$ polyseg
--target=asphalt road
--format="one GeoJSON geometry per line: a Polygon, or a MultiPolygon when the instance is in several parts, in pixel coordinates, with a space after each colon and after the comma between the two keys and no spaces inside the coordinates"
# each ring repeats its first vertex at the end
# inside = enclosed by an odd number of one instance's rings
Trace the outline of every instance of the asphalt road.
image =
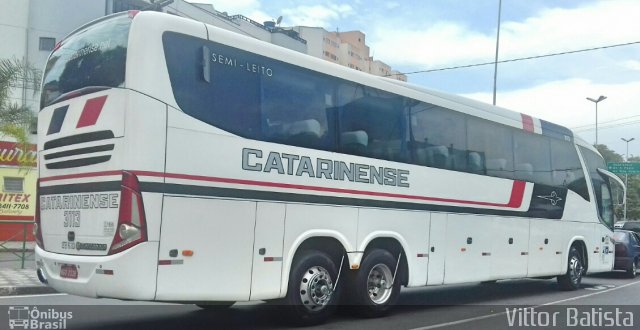
{"type": "MultiPolygon", "coordinates": [[[[408,329],[412,330],[443,329],[532,329],[555,325],[554,329],[570,328],[619,329],[637,329],[640,325],[640,277],[628,280],[622,272],[592,276],[584,279],[582,289],[570,292],[558,291],[555,280],[525,280],[501,281],[494,284],[476,284],[433,287],[403,290],[400,299],[400,305],[387,317],[375,319],[362,319],[351,316],[347,311],[342,311],[327,323],[310,329],[408,329]],[[525,310],[521,307],[533,307],[525,310]]],[[[12,312],[4,313],[12,306],[28,306],[32,311],[35,306],[44,316],[48,312],[54,316],[71,313],[65,323],[58,323],[68,329],[279,329],[287,327],[278,308],[264,303],[239,303],[224,312],[210,312],[191,305],[130,302],[106,299],[93,299],[60,294],[35,296],[0,297],[0,328],[5,328],[12,312]]]]}

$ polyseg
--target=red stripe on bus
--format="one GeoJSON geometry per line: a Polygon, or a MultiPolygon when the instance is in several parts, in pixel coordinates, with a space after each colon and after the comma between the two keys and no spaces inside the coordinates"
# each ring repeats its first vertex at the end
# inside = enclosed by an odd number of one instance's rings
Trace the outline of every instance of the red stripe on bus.
{"type": "Polygon", "coordinates": [[[106,176],[121,175],[123,171],[119,171],[115,171],[93,172],[74,174],[55,176],[48,177],[44,178],[40,178],[41,183],[42,182],[55,181],[59,180],[74,179],[92,177],[106,176]]]}
{"type": "Polygon", "coordinates": [[[435,202],[440,202],[466,204],[486,206],[506,207],[511,208],[519,208],[523,201],[526,182],[522,181],[514,181],[513,184],[510,198],[508,203],[498,203],[463,200],[433,197],[399,194],[347,189],[300,185],[237,179],[210,177],[169,173],[164,174],[155,172],[133,171],[136,175],[147,176],[159,176],[167,178],[181,179],[225,183],[269,187],[290,189],[314,191],[370,196],[395,198],[417,200],[435,202]]]}
{"type": "Polygon", "coordinates": [[[85,105],[77,124],[76,128],[79,128],[94,125],[99,117],[108,96],[104,95],[99,97],[90,99],[86,101],[85,105]]]}
{"type": "MultiPolygon", "coordinates": [[[[522,181],[513,181],[510,197],[508,203],[500,203],[454,199],[434,197],[399,194],[337,188],[333,188],[282,183],[226,178],[170,173],[166,173],[146,171],[130,171],[136,175],[143,176],[178,179],[244,185],[312,191],[381,197],[404,199],[432,202],[454,203],[472,205],[517,208],[521,207],[524,197],[524,193],[526,186],[526,182],[522,181]]],[[[104,172],[97,172],[49,177],[40,179],[44,182],[49,181],[115,175],[121,174],[123,171],[108,171],[104,172]]]]}
{"type": "Polygon", "coordinates": [[[534,127],[533,118],[530,116],[525,114],[521,114],[522,119],[523,127],[524,130],[530,132],[534,132],[534,127]]]}

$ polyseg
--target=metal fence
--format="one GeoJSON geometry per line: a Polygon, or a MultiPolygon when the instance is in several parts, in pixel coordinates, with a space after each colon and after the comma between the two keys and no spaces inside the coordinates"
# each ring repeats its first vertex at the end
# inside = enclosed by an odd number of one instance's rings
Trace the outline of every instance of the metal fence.
{"type": "Polygon", "coordinates": [[[5,240],[0,242],[0,253],[8,253],[12,255],[11,259],[4,259],[1,261],[20,261],[21,265],[21,269],[25,269],[25,261],[30,258],[33,257],[34,253],[33,249],[27,249],[27,242],[28,226],[33,225],[34,221],[0,221],[0,230],[3,230],[3,225],[12,225],[21,224],[22,229],[14,232],[9,233],[9,237],[5,240]]]}

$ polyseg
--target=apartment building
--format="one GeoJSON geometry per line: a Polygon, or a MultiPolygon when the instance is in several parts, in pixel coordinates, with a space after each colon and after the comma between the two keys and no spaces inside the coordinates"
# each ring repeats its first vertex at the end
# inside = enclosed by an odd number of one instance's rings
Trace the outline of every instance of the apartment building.
{"type": "Polygon", "coordinates": [[[394,70],[387,64],[379,60],[374,59],[370,54],[370,47],[366,45],[365,34],[360,31],[334,32],[330,32],[320,27],[295,26],[290,29],[299,33],[301,37],[307,41],[308,54],[332,62],[357,70],[380,76],[384,76],[407,82],[407,76],[395,70],[394,70]]]}

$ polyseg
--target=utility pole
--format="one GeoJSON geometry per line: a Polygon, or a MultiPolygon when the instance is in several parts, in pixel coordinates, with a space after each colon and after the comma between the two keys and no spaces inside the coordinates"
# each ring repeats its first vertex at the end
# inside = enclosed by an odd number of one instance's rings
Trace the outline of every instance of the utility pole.
{"type": "Polygon", "coordinates": [[[595,103],[595,144],[597,147],[598,143],[598,103],[606,99],[607,97],[602,95],[597,99],[595,99],[587,97],[586,99],[595,103]]]}
{"type": "MultiPolygon", "coordinates": [[[[625,162],[629,162],[629,142],[630,142],[636,139],[635,138],[625,139],[626,138],[621,138],[625,143],[626,141],[626,155],[625,162]]],[[[625,194],[625,196],[623,216],[623,218],[626,222],[627,219],[627,199],[625,194]]],[[[625,187],[628,188],[628,174],[625,174],[625,187]]]]}
{"type": "Polygon", "coordinates": [[[495,107],[496,103],[497,81],[497,72],[498,64],[499,46],[500,32],[501,14],[501,4],[502,0],[499,0],[498,17],[497,29],[496,46],[495,56],[494,69],[493,93],[493,104],[495,107]]]}

